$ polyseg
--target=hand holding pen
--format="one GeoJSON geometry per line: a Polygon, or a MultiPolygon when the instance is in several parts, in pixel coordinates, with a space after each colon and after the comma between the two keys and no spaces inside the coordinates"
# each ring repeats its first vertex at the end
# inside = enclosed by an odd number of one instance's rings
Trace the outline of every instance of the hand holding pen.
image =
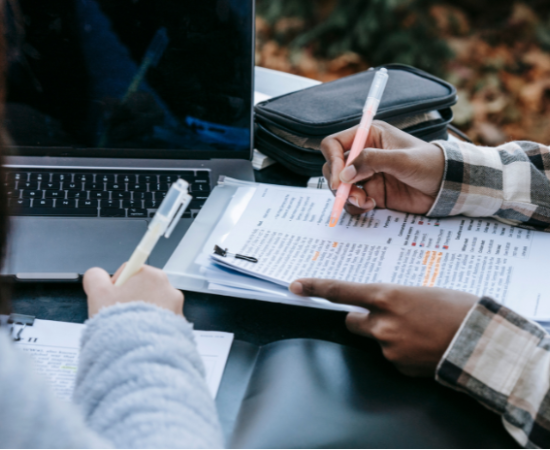
{"type": "MultiPolygon", "coordinates": [[[[372,123],[376,114],[388,80],[388,76],[387,69],[383,68],[376,72],[370,88],[368,94],[363,110],[363,114],[354,139],[348,159],[346,163],[349,166],[365,147],[372,123]]],[[[333,227],[337,224],[343,209],[351,191],[351,183],[341,183],[337,190],[335,197],[335,201],[328,226],[333,227]]]]}
{"type": "Polygon", "coordinates": [[[346,209],[350,215],[358,215],[371,210],[375,207],[392,209],[417,214],[426,214],[431,208],[440,189],[445,166],[443,151],[437,145],[425,142],[384,122],[374,120],[367,140],[366,147],[352,163],[346,166],[346,153],[351,147],[358,127],[352,128],[330,136],[322,142],[321,149],[327,162],[323,168],[323,174],[328,181],[334,193],[342,181],[352,183],[346,209]]]}

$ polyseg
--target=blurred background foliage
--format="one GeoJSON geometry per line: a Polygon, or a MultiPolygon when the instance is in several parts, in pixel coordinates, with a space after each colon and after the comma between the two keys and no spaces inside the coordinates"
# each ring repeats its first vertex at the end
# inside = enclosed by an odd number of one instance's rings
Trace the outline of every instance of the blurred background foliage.
{"type": "Polygon", "coordinates": [[[456,0],[449,2],[430,0],[256,0],[257,16],[256,65],[328,81],[386,63],[397,62],[412,65],[442,77],[454,84],[459,91],[459,102],[455,108],[455,124],[479,144],[494,145],[513,139],[531,140],[550,144],[550,0],[456,0]]]}

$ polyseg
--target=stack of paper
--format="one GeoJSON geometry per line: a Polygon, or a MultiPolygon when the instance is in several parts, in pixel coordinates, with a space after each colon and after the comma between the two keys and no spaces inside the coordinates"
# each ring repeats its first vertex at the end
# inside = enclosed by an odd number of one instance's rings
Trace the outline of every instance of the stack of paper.
{"type": "Polygon", "coordinates": [[[386,210],[375,210],[356,218],[344,213],[336,227],[327,227],[334,198],[330,191],[260,184],[240,184],[213,234],[217,245],[231,253],[258,258],[257,264],[230,256],[220,256],[213,252],[213,241],[209,239],[197,261],[212,290],[223,290],[264,292],[289,298],[288,286],[295,278],[310,277],[342,280],[362,283],[385,282],[413,286],[444,287],[492,297],[527,317],[543,320],[550,319],[550,292],[545,285],[547,255],[550,251],[550,234],[513,227],[493,220],[463,217],[438,219],[386,210]],[[227,228],[225,217],[230,217],[231,227],[227,228]]]}

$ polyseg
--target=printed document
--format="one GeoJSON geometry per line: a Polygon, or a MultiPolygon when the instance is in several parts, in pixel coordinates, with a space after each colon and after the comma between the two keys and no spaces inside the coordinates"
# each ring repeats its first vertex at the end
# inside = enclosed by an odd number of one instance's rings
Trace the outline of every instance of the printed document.
{"type": "MultiPolygon", "coordinates": [[[[70,400],[73,393],[77,370],[81,336],[86,325],[80,324],[43,320],[35,320],[33,325],[25,328],[22,332],[20,340],[14,344],[33,358],[37,371],[49,380],[57,396],[66,400],[70,400]]],[[[233,333],[194,330],[194,334],[199,354],[205,366],[207,384],[211,393],[215,397],[219,388],[233,339],[233,333]]],[[[7,322],[7,316],[0,316],[2,323],[7,322]]],[[[22,327],[16,324],[16,330],[22,327]]]]}
{"type": "Polygon", "coordinates": [[[465,291],[479,296],[487,295],[529,318],[547,321],[550,317],[550,285],[546,286],[550,259],[550,234],[510,226],[494,220],[462,217],[438,219],[386,210],[375,210],[363,215],[354,217],[344,213],[336,227],[329,228],[330,214],[334,199],[329,191],[260,184],[234,227],[218,244],[229,252],[257,258],[259,263],[249,262],[229,256],[225,257],[213,254],[211,248],[205,249],[216,264],[286,287],[296,278],[309,277],[343,280],[362,283],[385,282],[413,286],[441,287],[465,291]]]}

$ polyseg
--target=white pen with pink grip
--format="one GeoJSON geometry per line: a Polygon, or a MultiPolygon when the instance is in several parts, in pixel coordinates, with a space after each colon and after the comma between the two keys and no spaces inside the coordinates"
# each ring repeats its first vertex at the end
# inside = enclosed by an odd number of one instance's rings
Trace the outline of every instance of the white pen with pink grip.
{"type": "MultiPolygon", "coordinates": [[[[376,114],[385,88],[389,77],[386,69],[381,67],[376,73],[370,88],[363,110],[363,114],[353,142],[351,150],[346,163],[347,168],[365,147],[372,123],[376,114]]],[[[348,183],[341,183],[336,193],[335,200],[330,219],[329,226],[333,228],[337,224],[346,202],[349,196],[352,184],[348,183]]]]}

